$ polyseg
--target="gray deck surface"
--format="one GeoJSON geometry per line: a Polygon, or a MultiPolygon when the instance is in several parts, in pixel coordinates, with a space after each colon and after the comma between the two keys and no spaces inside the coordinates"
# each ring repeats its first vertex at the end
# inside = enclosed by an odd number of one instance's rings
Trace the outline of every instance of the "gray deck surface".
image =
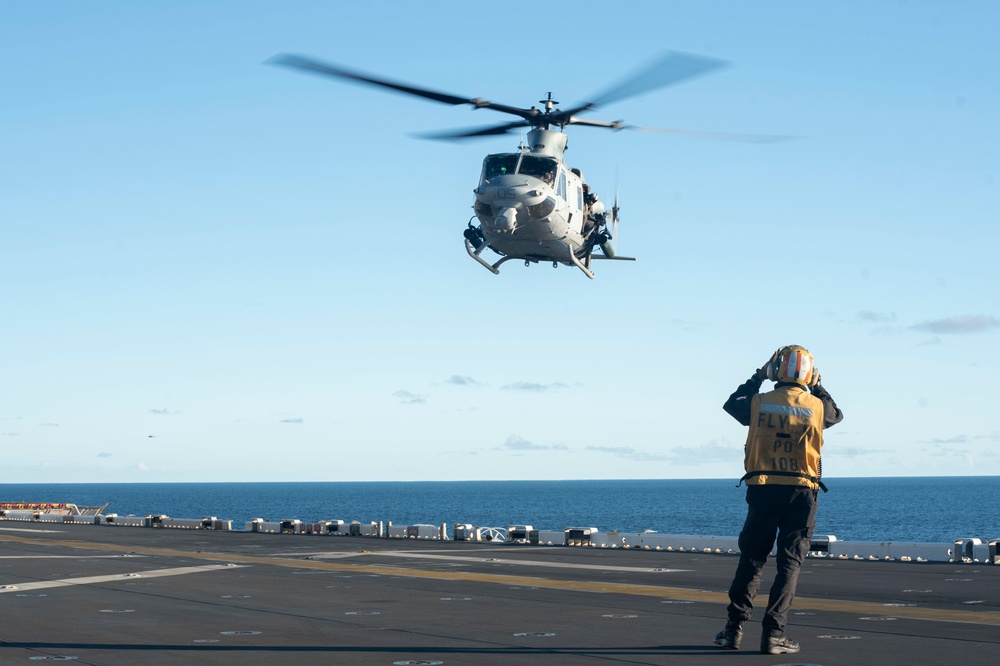
{"type": "MultiPolygon", "coordinates": [[[[55,661],[102,665],[167,664],[735,664],[902,665],[997,662],[1000,652],[1000,565],[806,560],[787,634],[803,645],[798,655],[769,656],[758,653],[760,608],[747,628],[742,651],[716,649],[710,640],[725,622],[726,591],[738,560],[725,555],[324,536],[272,535],[237,532],[2,522],[0,532],[0,665],[55,661]]],[[[762,585],[762,603],[774,571],[771,562],[762,585]]]]}

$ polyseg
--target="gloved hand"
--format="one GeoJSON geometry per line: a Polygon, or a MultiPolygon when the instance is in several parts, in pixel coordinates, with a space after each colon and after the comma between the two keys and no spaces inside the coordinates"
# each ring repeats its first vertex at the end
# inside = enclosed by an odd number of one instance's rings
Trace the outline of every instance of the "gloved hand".
{"type": "Polygon", "coordinates": [[[810,388],[819,387],[821,382],[821,376],[818,370],[814,366],[811,379],[809,385],[810,388]]]}
{"type": "Polygon", "coordinates": [[[768,368],[776,362],[782,348],[778,348],[771,356],[765,364],[756,370],[755,375],[758,380],[763,381],[768,379],[768,368]]]}

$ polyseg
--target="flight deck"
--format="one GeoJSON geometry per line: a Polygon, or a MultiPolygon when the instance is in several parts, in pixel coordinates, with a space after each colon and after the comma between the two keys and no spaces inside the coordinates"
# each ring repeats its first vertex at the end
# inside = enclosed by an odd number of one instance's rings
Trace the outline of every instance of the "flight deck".
{"type": "MultiPolygon", "coordinates": [[[[803,647],[798,655],[769,656],[758,653],[761,608],[746,626],[742,651],[722,650],[711,642],[725,622],[726,592],[738,559],[731,554],[346,536],[293,535],[199,529],[180,530],[0,521],[0,665],[59,660],[107,666],[143,664],[664,664],[735,664],[898,665],[995,662],[1000,654],[1000,567],[989,563],[872,561],[810,557],[803,566],[787,633],[803,647]]],[[[760,602],[764,602],[774,569],[772,561],[765,571],[760,602]]]]}

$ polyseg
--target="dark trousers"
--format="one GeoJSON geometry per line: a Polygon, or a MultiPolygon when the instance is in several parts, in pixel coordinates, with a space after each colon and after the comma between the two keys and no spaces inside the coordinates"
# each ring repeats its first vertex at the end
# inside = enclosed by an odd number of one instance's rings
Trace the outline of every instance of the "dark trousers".
{"type": "Polygon", "coordinates": [[[748,487],[746,495],[748,511],[745,523],[739,537],[740,559],[729,593],[730,603],[727,609],[730,620],[744,622],[750,619],[754,600],[759,588],[762,572],[777,536],[776,558],[777,572],[771,588],[763,623],[764,635],[779,636],[783,635],[788,613],[794,598],[799,570],[808,551],[815,524],[817,505],[817,491],[801,486],[768,484],[748,487]]]}

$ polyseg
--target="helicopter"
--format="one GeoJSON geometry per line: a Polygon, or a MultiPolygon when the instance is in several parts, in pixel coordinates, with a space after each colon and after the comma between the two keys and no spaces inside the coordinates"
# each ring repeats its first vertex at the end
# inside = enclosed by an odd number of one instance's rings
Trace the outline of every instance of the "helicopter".
{"type": "Polygon", "coordinates": [[[530,128],[516,151],[490,154],[484,159],[473,205],[474,213],[463,233],[467,254],[496,275],[501,265],[510,260],[523,260],[526,265],[542,262],[576,267],[593,280],[592,261],[597,259],[628,261],[636,259],[616,254],[619,212],[617,191],[610,211],[589,187],[580,168],[570,167],[564,159],[569,140],[564,130],[571,125],[604,128],[618,131],[626,129],[742,141],[766,141],[775,137],[647,128],[630,125],[621,120],[605,121],[581,118],[584,113],[728,66],[728,60],[668,50],[645,67],[585,101],[562,110],[550,91],[537,105],[525,108],[496,103],[479,97],[464,97],[390,80],[301,55],[277,54],[265,63],[416,96],[449,105],[471,105],[473,110],[488,109],[515,116],[518,120],[484,127],[425,134],[424,138],[453,140],[489,137],[530,128]],[[489,261],[482,254],[488,249],[500,259],[489,261]]]}

